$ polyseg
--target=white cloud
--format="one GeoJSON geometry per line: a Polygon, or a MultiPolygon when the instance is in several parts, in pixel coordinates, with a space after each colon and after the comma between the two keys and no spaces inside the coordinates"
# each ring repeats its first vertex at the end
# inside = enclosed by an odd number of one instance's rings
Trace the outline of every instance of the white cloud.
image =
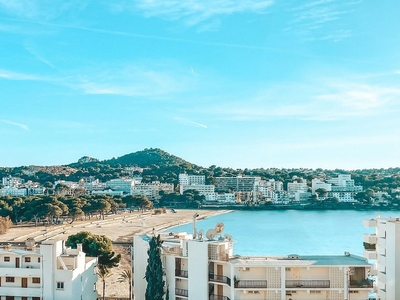
{"type": "Polygon", "coordinates": [[[145,16],[150,17],[156,16],[171,20],[183,20],[185,24],[191,26],[196,25],[210,18],[222,15],[229,15],[237,13],[243,13],[247,12],[256,13],[265,13],[268,7],[274,4],[274,0],[248,0],[244,1],[236,0],[221,0],[217,1],[211,0],[187,0],[183,1],[179,0],[140,0],[132,2],[125,2],[125,4],[112,5],[115,10],[124,10],[128,8],[137,11],[137,10],[143,12],[145,16]]]}
{"type": "Polygon", "coordinates": [[[293,31],[300,36],[301,36],[306,40],[332,40],[336,42],[351,37],[352,32],[347,28],[343,22],[337,22],[340,20],[346,15],[353,12],[355,5],[361,4],[361,1],[349,1],[341,2],[330,0],[311,0],[300,6],[291,9],[293,16],[290,26],[287,30],[293,31]],[[330,26],[333,24],[334,22],[334,26],[330,26]]]}
{"type": "Polygon", "coordinates": [[[20,73],[7,70],[4,70],[0,69],[0,78],[3,79],[14,80],[33,81],[40,81],[44,80],[44,78],[39,76],[28,74],[20,73]]]}
{"type": "Polygon", "coordinates": [[[73,14],[77,14],[81,10],[85,9],[89,1],[83,0],[0,0],[0,9],[12,15],[20,17],[29,19],[33,19],[48,20],[56,18],[62,14],[68,12],[73,14]]]}
{"type": "Polygon", "coordinates": [[[205,125],[201,123],[196,122],[186,118],[178,117],[176,117],[173,119],[181,123],[186,124],[195,125],[195,126],[207,129],[208,127],[205,125]]]}
{"type": "Polygon", "coordinates": [[[1,122],[14,126],[18,127],[24,130],[29,130],[28,126],[24,124],[10,121],[8,120],[0,120],[0,122],[1,122]]]}
{"type": "Polygon", "coordinates": [[[200,107],[195,109],[204,113],[217,115],[220,119],[239,121],[261,121],[275,119],[292,119],[310,121],[332,121],[358,117],[373,116],[383,116],[400,110],[400,89],[395,85],[385,85],[376,83],[362,82],[353,78],[347,81],[329,78],[312,80],[307,84],[301,85],[294,83],[286,83],[262,89],[255,95],[236,101],[229,100],[223,103],[209,105],[209,108],[200,107]]]}

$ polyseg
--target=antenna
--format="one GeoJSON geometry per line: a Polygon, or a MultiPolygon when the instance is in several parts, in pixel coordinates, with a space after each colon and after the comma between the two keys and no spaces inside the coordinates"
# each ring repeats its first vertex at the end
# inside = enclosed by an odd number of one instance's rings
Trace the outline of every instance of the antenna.
{"type": "Polygon", "coordinates": [[[224,230],[224,224],[221,222],[220,222],[216,224],[215,229],[216,234],[221,235],[224,230]]]}
{"type": "Polygon", "coordinates": [[[216,234],[215,229],[209,229],[206,234],[207,239],[209,240],[213,240],[213,238],[214,238],[216,234]]]}

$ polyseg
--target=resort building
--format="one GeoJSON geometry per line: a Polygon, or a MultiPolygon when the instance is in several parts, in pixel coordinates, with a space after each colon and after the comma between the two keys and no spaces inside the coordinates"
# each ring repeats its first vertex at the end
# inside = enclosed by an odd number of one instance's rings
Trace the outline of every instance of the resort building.
{"type": "Polygon", "coordinates": [[[69,300],[96,300],[98,295],[95,286],[97,280],[97,276],[94,269],[97,264],[97,258],[90,257],[86,257],[79,244],[77,249],[66,248],[63,241],[56,241],[48,240],[41,244],[40,248],[36,248],[33,239],[27,241],[25,247],[7,245],[4,247],[0,248],[0,300],[39,300],[46,299],[69,300]]]}
{"type": "Polygon", "coordinates": [[[252,192],[256,189],[262,179],[259,177],[241,176],[238,176],[236,177],[215,177],[216,183],[216,191],[219,192],[226,192],[230,191],[235,192],[252,192]]]}
{"type": "MultiPolygon", "coordinates": [[[[367,279],[372,267],[365,258],[352,255],[346,251],[344,255],[331,256],[313,255],[301,256],[294,254],[282,256],[262,256],[258,257],[234,255],[232,235],[222,234],[223,224],[219,222],[214,229],[208,230],[206,234],[201,230],[197,233],[194,225],[194,235],[185,233],[167,233],[162,235],[162,261],[169,293],[169,299],[178,300],[191,299],[234,300],[258,300],[262,299],[275,300],[366,300],[372,289],[372,281],[367,279]]],[[[150,237],[146,235],[135,235],[133,248],[134,286],[135,299],[144,299],[147,283],[144,278],[147,264],[147,253],[150,237]]]]}
{"type": "Polygon", "coordinates": [[[400,299],[400,218],[381,218],[378,215],[376,219],[366,220],[363,221],[363,226],[376,228],[376,234],[364,234],[364,256],[369,259],[372,259],[376,261],[376,276],[377,280],[376,284],[377,290],[377,299],[384,300],[400,299]]]}
{"type": "Polygon", "coordinates": [[[134,195],[143,195],[147,197],[150,200],[155,201],[153,200],[158,200],[160,197],[160,191],[162,191],[165,193],[170,193],[174,192],[174,186],[173,184],[165,183],[161,183],[158,181],[154,181],[150,183],[145,183],[135,184],[135,185],[132,189],[131,194],[134,195]]]}
{"type": "Polygon", "coordinates": [[[106,182],[106,188],[109,188],[116,191],[121,191],[125,194],[131,194],[132,189],[135,185],[136,181],[134,179],[124,178],[120,178],[116,179],[112,179],[106,182]]]}
{"type": "Polygon", "coordinates": [[[204,185],[205,183],[205,176],[203,175],[193,175],[183,174],[179,174],[179,184],[182,185],[193,185],[191,184],[200,185],[204,185]]]}

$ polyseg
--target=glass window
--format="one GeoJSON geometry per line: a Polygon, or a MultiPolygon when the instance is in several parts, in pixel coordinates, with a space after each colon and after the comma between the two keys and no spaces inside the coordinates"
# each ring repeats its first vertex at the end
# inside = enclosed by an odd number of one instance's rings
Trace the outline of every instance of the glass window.
{"type": "Polygon", "coordinates": [[[32,283],[40,283],[40,277],[33,277],[32,279],[32,283]]]}
{"type": "Polygon", "coordinates": [[[4,258],[4,262],[10,262],[10,257],[6,256],[4,258]]]}
{"type": "Polygon", "coordinates": [[[6,277],[6,282],[14,282],[15,281],[15,277],[6,277]]]}
{"type": "Polygon", "coordinates": [[[64,289],[64,282],[57,282],[57,289],[64,289]]]}
{"type": "Polygon", "coordinates": [[[25,257],[24,260],[26,262],[31,262],[31,257],[25,257]]]}

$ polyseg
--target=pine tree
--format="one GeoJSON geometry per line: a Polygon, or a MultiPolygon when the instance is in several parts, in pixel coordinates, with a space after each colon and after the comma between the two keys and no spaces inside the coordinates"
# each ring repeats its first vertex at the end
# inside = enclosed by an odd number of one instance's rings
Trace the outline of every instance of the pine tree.
{"type": "Polygon", "coordinates": [[[163,279],[163,271],[161,257],[161,248],[162,242],[159,234],[157,237],[153,236],[149,243],[150,249],[147,251],[148,255],[148,262],[146,270],[145,277],[147,282],[147,286],[145,296],[145,300],[162,300],[165,293],[164,290],[165,281],[163,279]]]}

